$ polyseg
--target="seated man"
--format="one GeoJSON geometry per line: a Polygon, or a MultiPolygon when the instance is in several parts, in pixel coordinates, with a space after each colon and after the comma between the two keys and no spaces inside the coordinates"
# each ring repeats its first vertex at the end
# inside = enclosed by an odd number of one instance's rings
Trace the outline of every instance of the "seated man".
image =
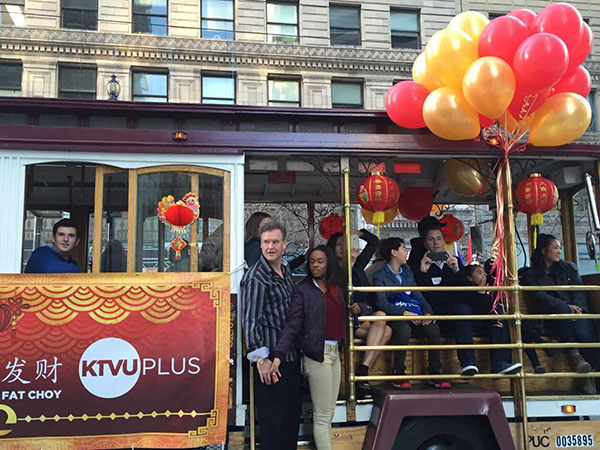
{"type": "MultiPolygon", "coordinates": [[[[382,242],[380,249],[381,256],[387,261],[386,265],[374,274],[374,285],[379,286],[415,286],[415,281],[412,272],[406,264],[408,253],[403,240],[399,238],[389,238],[382,242]]],[[[433,314],[431,307],[420,292],[403,291],[405,292],[378,292],[376,305],[378,309],[389,315],[420,316],[433,314]]],[[[421,321],[391,321],[387,324],[392,328],[394,345],[407,345],[411,335],[425,335],[429,344],[437,345],[440,341],[440,332],[437,324],[431,320],[421,321]]],[[[440,359],[439,350],[431,350],[429,354],[429,374],[440,374],[440,359]]],[[[394,361],[394,374],[405,375],[405,368],[404,364],[406,351],[396,351],[394,361]]],[[[410,381],[401,381],[397,383],[393,383],[394,387],[401,389],[411,389],[410,381]]],[[[444,381],[435,385],[437,387],[446,389],[450,388],[450,383],[444,381]]]]}
{"type": "MultiPolygon", "coordinates": [[[[422,258],[415,277],[419,286],[466,286],[470,284],[456,257],[444,252],[444,238],[441,229],[434,227],[424,231],[424,237],[423,242],[427,252],[422,258]]],[[[436,315],[473,315],[479,308],[471,303],[471,297],[464,292],[428,292],[424,295],[429,301],[436,315]]],[[[442,330],[452,334],[457,344],[473,344],[472,322],[467,320],[441,322],[442,330]]],[[[520,363],[510,364],[510,353],[508,349],[491,350],[491,365],[492,372],[504,374],[514,374],[523,368],[520,363]]],[[[458,350],[458,356],[462,367],[461,374],[471,376],[479,372],[476,362],[474,350],[458,350]]],[[[489,334],[491,344],[509,343],[508,326],[492,326],[492,321],[482,324],[491,328],[484,334],[489,334]]]]}
{"type": "Polygon", "coordinates": [[[78,233],[74,223],[69,219],[62,219],[55,223],[53,227],[53,242],[52,246],[46,246],[36,249],[31,255],[26,266],[25,273],[80,273],[81,270],[75,261],[71,257],[73,250],[79,243],[78,233]]]}

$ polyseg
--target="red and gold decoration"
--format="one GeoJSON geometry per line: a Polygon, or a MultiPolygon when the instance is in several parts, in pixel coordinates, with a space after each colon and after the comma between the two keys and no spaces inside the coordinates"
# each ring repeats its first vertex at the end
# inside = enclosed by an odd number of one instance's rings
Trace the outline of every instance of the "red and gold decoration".
{"type": "Polygon", "coordinates": [[[342,233],[343,227],[343,220],[341,216],[337,214],[331,214],[320,220],[318,228],[320,236],[324,239],[327,240],[333,235],[337,233],[342,233]]]}
{"type": "Polygon", "coordinates": [[[539,226],[543,224],[543,214],[549,211],[555,206],[558,201],[558,190],[555,184],[551,181],[543,177],[538,173],[533,173],[527,178],[519,183],[515,193],[517,210],[530,215],[530,223],[534,228],[533,243],[534,249],[537,245],[537,238],[539,226]]]}
{"type": "MultiPolygon", "coordinates": [[[[398,209],[395,207],[391,208],[391,209],[384,211],[384,220],[382,225],[386,225],[392,222],[398,214],[398,209]]],[[[361,209],[361,213],[363,217],[367,223],[373,223],[373,217],[374,213],[365,209],[361,209]]]]}
{"type": "Polygon", "coordinates": [[[447,186],[455,193],[462,196],[468,197],[477,195],[482,196],[485,192],[488,186],[487,179],[489,175],[488,165],[485,161],[476,159],[450,159],[445,162],[443,170],[444,181],[447,186]]]}
{"type": "Polygon", "coordinates": [[[461,239],[464,232],[464,227],[462,222],[451,214],[446,214],[440,218],[439,221],[442,225],[442,231],[444,238],[445,244],[451,244],[461,239]]]}
{"type": "MultiPolygon", "coordinates": [[[[182,200],[175,202],[174,196],[170,195],[162,198],[158,205],[157,209],[158,217],[160,221],[171,226],[174,233],[180,234],[184,234],[186,230],[185,228],[195,222],[199,218],[200,207],[198,197],[195,193],[190,192],[185,195],[182,200]]],[[[187,246],[187,242],[177,235],[171,242],[170,246],[175,252],[175,260],[181,260],[181,251],[187,246]]]]}
{"type": "Polygon", "coordinates": [[[357,189],[357,194],[358,202],[362,208],[373,213],[373,219],[372,224],[376,225],[378,234],[379,234],[379,227],[385,222],[385,211],[395,208],[399,197],[399,188],[395,181],[391,178],[376,172],[361,181],[357,189]]]}
{"type": "Polygon", "coordinates": [[[51,445],[66,450],[105,448],[194,448],[226,442],[229,378],[230,315],[229,276],[224,274],[176,273],[136,274],[0,275],[0,305],[12,304],[16,313],[7,323],[7,308],[0,308],[0,319],[4,325],[0,335],[0,381],[4,393],[0,410],[4,411],[0,433],[0,447],[21,450],[38,450],[51,445]],[[15,316],[16,324],[5,327],[15,316]],[[23,299],[17,305],[10,299],[23,299]]]}
{"type": "Polygon", "coordinates": [[[408,220],[414,221],[418,221],[429,215],[433,206],[433,195],[431,189],[426,187],[411,186],[402,189],[399,196],[398,203],[398,210],[402,216],[408,220]]]}

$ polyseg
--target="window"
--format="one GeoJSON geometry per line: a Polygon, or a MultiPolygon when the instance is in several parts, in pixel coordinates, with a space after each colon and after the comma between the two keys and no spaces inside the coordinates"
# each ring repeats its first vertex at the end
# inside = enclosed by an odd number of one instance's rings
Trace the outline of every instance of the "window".
{"type": "Polygon", "coordinates": [[[93,30],[97,30],[98,0],[62,0],[62,9],[61,14],[62,28],[93,30]]]}
{"type": "Polygon", "coordinates": [[[591,132],[595,132],[598,131],[597,118],[596,95],[596,90],[592,90],[588,96],[587,99],[590,105],[592,113],[592,118],[589,126],[587,130],[587,131],[591,132]]]}
{"type": "Polygon", "coordinates": [[[233,40],[234,36],[233,32],[234,28],[234,15],[233,0],[202,0],[202,22],[201,37],[211,39],[233,40]]]}
{"type": "Polygon", "coordinates": [[[391,44],[392,48],[420,48],[420,38],[419,15],[419,11],[396,10],[392,9],[390,12],[391,38],[391,44]]]}
{"type": "Polygon", "coordinates": [[[269,106],[296,107],[300,107],[300,79],[269,78],[268,81],[268,102],[269,106]]]}
{"type": "Polygon", "coordinates": [[[5,96],[21,96],[22,71],[22,65],[21,61],[14,61],[0,60],[0,95],[5,96]]]}
{"type": "Polygon", "coordinates": [[[25,20],[23,12],[24,8],[25,0],[0,0],[0,25],[5,25],[21,27],[25,27],[25,20]]]}
{"type": "Polygon", "coordinates": [[[489,12],[488,15],[490,21],[496,18],[501,17],[505,15],[506,15],[506,13],[498,12],[489,12]]]}
{"type": "Polygon", "coordinates": [[[160,72],[145,72],[137,71],[133,73],[133,78],[132,101],[158,102],[168,102],[168,73],[160,72]]]}
{"type": "Polygon", "coordinates": [[[338,6],[330,6],[330,41],[331,45],[360,46],[361,42],[360,29],[360,7],[338,6]]]}
{"type": "Polygon", "coordinates": [[[58,97],[60,98],[81,99],[96,100],[96,67],[87,65],[59,65],[59,88],[58,97]]]}
{"type": "Polygon", "coordinates": [[[267,2],[267,25],[268,41],[275,43],[294,43],[298,41],[298,4],[289,2],[267,2]]]}
{"type": "Polygon", "coordinates": [[[361,81],[342,81],[332,80],[331,88],[332,90],[332,108],[363,108],[363,87],[361,81]]]}
{"type": "Polygon", "coordinates": [[[148,33],[156,35],[167,35],[167,0],[133,0],[133,33],[148,33]]]}
{"type": "Polygon", "coordinates": [[[235,104],[235,73],[224,74],[202,74],[202,103],[215,104],[235,104]]]}

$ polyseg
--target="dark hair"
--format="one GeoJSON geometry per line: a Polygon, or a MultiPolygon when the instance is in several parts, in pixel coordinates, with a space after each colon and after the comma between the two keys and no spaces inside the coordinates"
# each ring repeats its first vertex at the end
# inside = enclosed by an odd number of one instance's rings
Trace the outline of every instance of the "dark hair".
{"type": "Polygon", "coordinates": [[[266,232],[279,230],[282,234],[282,239],[285,241],[287,234],[286,228],[280,223],[275,221],[273,221],[264,225],[259,231],[259,237],[264,233],[266,232]]]}
{"type": "Polygon", "coordinates": [[[421,220],[418,224],[417,229],[420,236],[424,238],[426,234],[429,230],[436,229],[441,229],[442,225],[436,217],[432,216],[427,216],[421,220]]]}
{"type": "Polygon", "coordinates": [[[335,250],[337,243],[338,239],[343,236],[343,233],[337,232],[330,236],[326,243],[327,247],[328,247],[335,252],[335,250]]]}
{"type": "Polygon", "coordinates": [[[268,213],[262,212],[254,212],[249,218],[246,223],[245,228],[245,242],[255,238],[258,238],[260,235],[258,227],[259,227],[260,223],[263,219],[272,217],[268,213]]]}
{"type": "Polygon", "coordinates": [[[334,253],[332,249],[326,245],[320,245],[311,249],[306,256],[308,271],[309,276],[312,278],[312,274],[310,271],[310,258],[313,253],[317,251],[320,251],[326,254],[327,260],[327,267],[326,280],[328,284],[334,283],[338,288],[343,288],[342,278],[342,274],[340,266],[334,253]]]}
{"type": "Polygon", "coordinates": [[[542,251],[548,247],[554,240],[559,241],[555,236],[548,234],[539,234],[537,240],[537,245],[535,249],[532,254],[531,259],[532,267],[537,268],[544,268],[544,256],[542,251]]]}
{"type": "Polygon", "coordinates": [[[404,240],[400,238],[394,237],[386,239],[380,244],[379,251],[381,256],[388,262],[390,261],[391,257],[391,250],[397,250],[400,246],[405,244],[404,240]]]}
{"type": "Polygon", "coordinates": [[[473,273],[477,268],[481,268],[487,276],[487,274],[483,266],[479,264],[471,264],[469,265],[468,265],[464,268],[466,276],[469,277],[471,277],[473,273]]]}
{"type": "Polygon", "coordinates": [[[55,223],[53,227],[53,236],[56,236],[57,231],[58,233],[58,228],[63,227],[70,228],[74,228],[75,230],[76,238],[78,237],[78,233],[77,228],[74,222],[70,219],[64,218],[55,223]]]}

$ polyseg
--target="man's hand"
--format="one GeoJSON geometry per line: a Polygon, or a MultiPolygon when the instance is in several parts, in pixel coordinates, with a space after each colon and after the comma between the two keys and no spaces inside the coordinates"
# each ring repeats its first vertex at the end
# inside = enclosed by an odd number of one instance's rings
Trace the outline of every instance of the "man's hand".
{"type": "Polygon", "coordinates": [[[571,313],[574,314],[583,314],[583,310],[579,307],[575,305],[568,305],[571,313]]]}
{"type": "MultiPolygon", "coordinates": [[[[403,314],[403,315],[408,316],[419,316],[415,313],[411,312],[407,310],[405,310],[403,314]]],[[[420,321],[410,321],[416,326],[420,324],[420,321]]]]}
{"type": "Polygon", "coordinates": [[[429,256],[429,252],[427,252],[423,257],[420,264],[420,271],[424,273],[428,272],[429,269],[433,263],[433,262],[429,256]]]}
{"type": "Polygon", "coordinates": [[[269,375],[270,379],[272,379],[273,383],[277,383],[281,377],[280,373],[279,368],[281,361],[280,359],[276,357],[273,361],[270,368],[269,375]]]}
{"type": "Polygon", "coordinates": [[[361,309],[359,305],[357,303],[353,303],[350,305],[350,309],[351,313],[355,314],[359,314],[361,313],[361,309]]]}
{"type": "MultiPolygon", "coordinates": [[[[435,320],[425,320],[421,321],[421,323],[423,326],[427,326],[427,325],[435,323],[435,320]]],[[[426,313],[425,315],[431,315],[430,313],[426,313]]]]}
{"type": "Polygon", "coordinates": [[[452,272],[457,273],[459,270],[459,266],[458,259],[453,255],[449,254],[448,259],[447,257],[446,264],[454,271],[452,272]]]}
{"type": "Polygon", "coordinates": [[[271,385],[272,378],[270,373],[272,364],[271,360],[265,358],[262,363],[256,362],[256,366],[259,373],[260,379],[262,383],[267,385],[271,385]]]}

